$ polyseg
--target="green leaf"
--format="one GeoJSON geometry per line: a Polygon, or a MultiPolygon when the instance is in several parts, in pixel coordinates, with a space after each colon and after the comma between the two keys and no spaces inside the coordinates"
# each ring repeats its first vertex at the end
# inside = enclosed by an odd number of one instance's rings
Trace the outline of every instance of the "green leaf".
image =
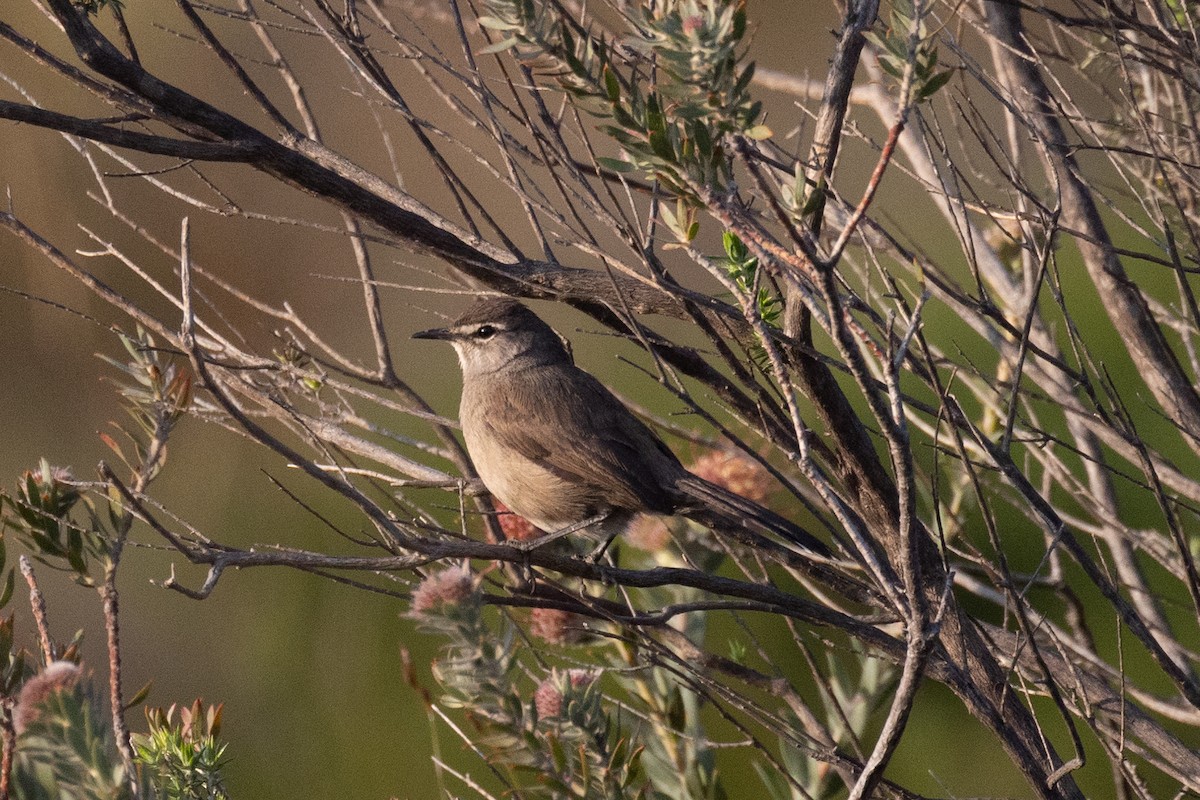
{"type": "Polygon", "coordinates": [[[513,48],[520,42],[516,37],[511,37],[484,48],[476,53],[479,55],[486,55],[497,54],[513,48]]]}
{"type": "Polygon", "coordinates": [[[697,149],[702,159],[707,161],[712,157],[713,149],[713,141],[710,133],[706,125],[701,122],[696,122],[691,125],[692,137],[695,143],[697,149]]]}
{"type": "Polygon", "coordinates": [[[612,171],[622,173],[628,173],[636,171],[639,167],[629,161],[623,159],[604,157],[597,157],[597,162],[603,167],[612,171]]]}
{"type": "Polygon", "coordinates": [[[14,615],[10,615],[0,621],[0,653],[6,654],[10,652],[13,645],[14,615]]]}
{"type": "Polygon", "coordinates": [[[649,143],[654,154],[666,161],[670,163],[675,163],[675,154],[670,141],[665,132],[659,131],[652,131],[649,138],[649,143]]]}
{"type": "Polygon", "coordinates": [[[731,34],[731,38],[736,41],[740,41],[745,34],[747,18],[744,3],[735,13],[733,17],[733,29],[731,34]]]}
{"type": "Polygon", "coordinates": [[[667,723],[673,731],[681,732],[685,730],[687,721],[687,714],[681,691],[674,686],[669,693],[668,705],[666,711],[667,723]]]}
{"type": "Polygon", "coordinates": [[[640,132],[641,127],[630,113],[625,110],[625,108],[619,105],[612,106],[612,113],[614,121],[620,126],[628,131],[635,131],[640,132]]]}
{"type": "Polygon", "coordinates": [[[11,599],[14,591],[15,574],[13,570],[9,570],[2,592],[0,592],[0,608],[6,606],[11,599]]]}
{"type": "Polygon", "coordinates": [[[508,22],[493,16],[482,16],[477,18],[477,21],[480,26],[491,30],[504,31],[517,29],[521,26],[517,24],[508,22]]]}
{"type": "Polygon", "coordinates": [[[725,231],[722,236],[723,246],[726,254],[730,261],[739,264],[747,259],[748,254],[748,250],[745,245],[736,234],[730,231],[725,231]]]}
{"type": "Polygon", "coordinates": [[[881,67],[888,75],[897,80],[902,79],[904,71],[903,61],[899,61],[892,57],[885,55],[881,55],[879,59],[879,63],[881,67]]]}
{"type": "Polygon", "coordinates": [[[150,680],[142,688],[138,690],[132,698],[125,703],[124,708],[127,711],[139,705],[145,701],[149,695],[154,682],[150,680]]]}
{"type": "Polygon", "coordinates": [[[756,101],[751,104],[744,118],[747,124],[748,123],[752,122],[760,116],[762,108],[762,101],[756,101]]]}
{"type": "Polygon", "coordinates": [[[823,173],[807,198],[801,213],[802,217],[806,217],[814,214],[823,208],[825,200],[825,194],[826,180],[823,173]]]}
{"type": "Polygon", "coordinates": [[[685,208],[681,202],[677,202],[677,206],[674,212],[665,204],[660,205],[659,212],[668,228],[677,233],[681,231],[681,220],[685,219],[685,208]]]}
{"type": "Polygon", "coordinates": [[[615,72],[607,63],[603,68],[603,78],[606,91],[608,98],[611,102],[616,103],[620,100],[621,92],[620,82],[615,72]]]}
{"type": "Polygon", "coordinates": [[[756,62],[750,62],[742,72],[738,78],[733,88],[733,94],[735,98],[741,95],[749,85],[755,73],[756,67],[756,62]]]}
{"type": "Polygon", "coordinates": [[[918,95],[918,100],[924,100],[930,97],[948,83],[955,70],[951,67],[934,75],[924,84],[920,88],[918,95]]]}

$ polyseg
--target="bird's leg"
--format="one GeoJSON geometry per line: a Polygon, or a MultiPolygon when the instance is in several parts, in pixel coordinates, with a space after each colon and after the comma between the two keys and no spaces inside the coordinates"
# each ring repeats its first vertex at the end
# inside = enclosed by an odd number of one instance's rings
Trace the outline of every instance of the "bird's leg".
{"type": "Polygon", "coordinates": [[[610,546],[620,531],[618,530],[611,530],[604,536],[603,540],[586,558],[593,564],[599,563],[600,559],[604,556],[610,546]]]}
{"type": "MultiPolygon", "coordinates": [[[[610,516],[611,512],[605,512],[544,535],[535,539],[521,541],[517,540],[511,540],[507,542],[508,546],[523,552],[529,552],[571,534],[602,522],[610,516]]],[[[603,546],[607,548],[608,542],[603,546]]],[[[612,541],[610,536],[608,541],[612,541]]]]}

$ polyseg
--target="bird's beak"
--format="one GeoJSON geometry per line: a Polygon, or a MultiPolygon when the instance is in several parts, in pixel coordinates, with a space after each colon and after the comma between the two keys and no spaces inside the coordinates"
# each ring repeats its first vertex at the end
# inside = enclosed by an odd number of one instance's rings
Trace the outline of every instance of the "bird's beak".
{"type": "Polygon", "coordinates": [[[454,333],[447,329],[439,328],[420,331],[412,334],[412,338],[417,339],[442,340],[450,340],[454,338],[454,333]]]}

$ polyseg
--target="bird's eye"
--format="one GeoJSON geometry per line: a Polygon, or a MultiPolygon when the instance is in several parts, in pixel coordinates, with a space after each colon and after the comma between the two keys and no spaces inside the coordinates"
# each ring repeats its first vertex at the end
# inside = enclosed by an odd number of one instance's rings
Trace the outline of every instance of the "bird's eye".
{"type": "Polygon", "coordinates": [[[474,336],[475,338],[483,340],[489,339],[494,336],[496,332],[496,328],[490,325],[482,325],[475,331],[474,336]]]}

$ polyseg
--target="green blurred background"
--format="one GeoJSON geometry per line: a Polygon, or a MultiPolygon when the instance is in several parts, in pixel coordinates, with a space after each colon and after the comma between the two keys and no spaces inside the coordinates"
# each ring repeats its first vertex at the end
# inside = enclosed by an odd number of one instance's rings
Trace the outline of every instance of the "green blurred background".
{"type": "MultiPolygon", "coordinates": [[[[420,681],[431,686],[428,665],[439,643],[416,631],[401,602],[304,574],[274,569],[227,573],[211,597],[199,603],[157,586],[176,564],[181,580],[197,586],[204,574],[159,549],[140,547],[128,551],[121,580],[127,695],[153,678],[152,704],[223,702],[231,759],[227,774],[235,798],[436,797],[431,737],[440,737],[447,760],[473,775],[485,770],[444,728],[433,733],[422,700],[404,679],[400,649],[410,648],[420,681]]],[[[7,233],[0,233],[0,283],[92,315],[100,324],[9,292],[0,292],[0,479],[9,485],[42,456],[88,479],[108,452],[96,434],[124,415],[110,380],[117,376],[93,354],[123,355],[106,323],[129,324],[7,233]]],[[[125,210],[166,242],[177,242],[181,217],[191,217],[193,259],[270,302],[288,301],[334,342],[366,361],[372,356],[360,313],[360,290],[316,275],[354,276],[346,240],[297,228],[208,215],[148,189],[137,178],[113,179],[125,210]]],[[[169,465],[152,490],[161,502],[211,537],[240,546],[260,543],[329,550],[340,546],[329,532],[272,486],[265,473],[280,479],[350,531],[362,530],[364,522],[262,449],[213,426],[186,419],[171,442],[169,465]]],[[[109,219],[81,190],[95,187],[86,165],[56,133],[0,122],[0,179],[17,213],[66,253],[99,248],[80,226],[154,264],[162,258],[109,219]]],[[[889,776],[928,794],[1031,795],[1005,758],[944,689],[927,686],[889,776]]],[[[369,117],[348,93],[352,82],[327,47],[317,42],[289,54],[305,82],[329,143],[385,177],[393,176],[369,117]]],[[[755,56],[760,66],[822,78],[837,24],[829,4],[777,1],[751,4],[755,56]]],[[[451,351],[408,341],[411,331],[439,323],[426,307],[452,313],[464,303],[453,298],[411,297],[385,292],[400,375],[446,414],[454,410],[459,380],[451,351]]],[[[230,76],[196,48],[147,27],[156,21],[183,30],[183,20],[155,4],[125,3],[146,65],[214,101],[254,114],[245,98],[230,92],[230,76]]],[[[96,595],[39,566],[55,636],[66,641],[78,628],[87,631],[86,659],[102,680],[102,627],[96,595]]],[[[246,206],[339,225],[336,214],[312,200],[237,167],[212,167],[246,206]]],[[[579,361],[647,404],[664,403],[645,379],[611,360],[611,340],[573,332],[585,320],[556,311],[550,317],[574,338],[579,361]]],[[[0,48],[0,69],[49,107],[72,113],[94,106],[43,76],[12,48],[0,48]]],[[[4,20],[60,53],[63,39],[30,5],[6,3],[4,20]]],[[[398,164],[403,182],[423,200],[448,211],[438,181],[421,156],[398,164]]],[[[770,124],[781,138],[810,123],[791,98],[764,92],[770,124]]],[[[143,291],[114,258],[80,259],[120,290],[143,291]]],[[[880,201],[907,215],[933,212],[924,198],[887,196],[880,201]]],[[[269,328],[226,303],[238,325],[268,341],[269,328]]],[[[378,257],[441,271],[441,264],[384,250],[378,257]]],[[[26,605],[18,594],[18,636],[33,643],[26,605]]],[[[871,169],[869,162],[843,164],[846,186],[871,169]]],[[[445,27],[430,17],[423,22],[435,39],[453,48],[445,27]]],[[[429,103],[416,79],[406,90],[420,107],[429,103]]],[[[400,155],[406,154],[407,131],[395,130],[400,155]]],[[[255,52],[249,40],[232,34],[234,44],[255,52]]],[[[230,26],[215,20],[218,33],[233,34],[230,26]]],[[[415,274],[395,269],[382,278],[415,274]]],[[[144,530],[139,541],[159,544],[144,530]]]]}

